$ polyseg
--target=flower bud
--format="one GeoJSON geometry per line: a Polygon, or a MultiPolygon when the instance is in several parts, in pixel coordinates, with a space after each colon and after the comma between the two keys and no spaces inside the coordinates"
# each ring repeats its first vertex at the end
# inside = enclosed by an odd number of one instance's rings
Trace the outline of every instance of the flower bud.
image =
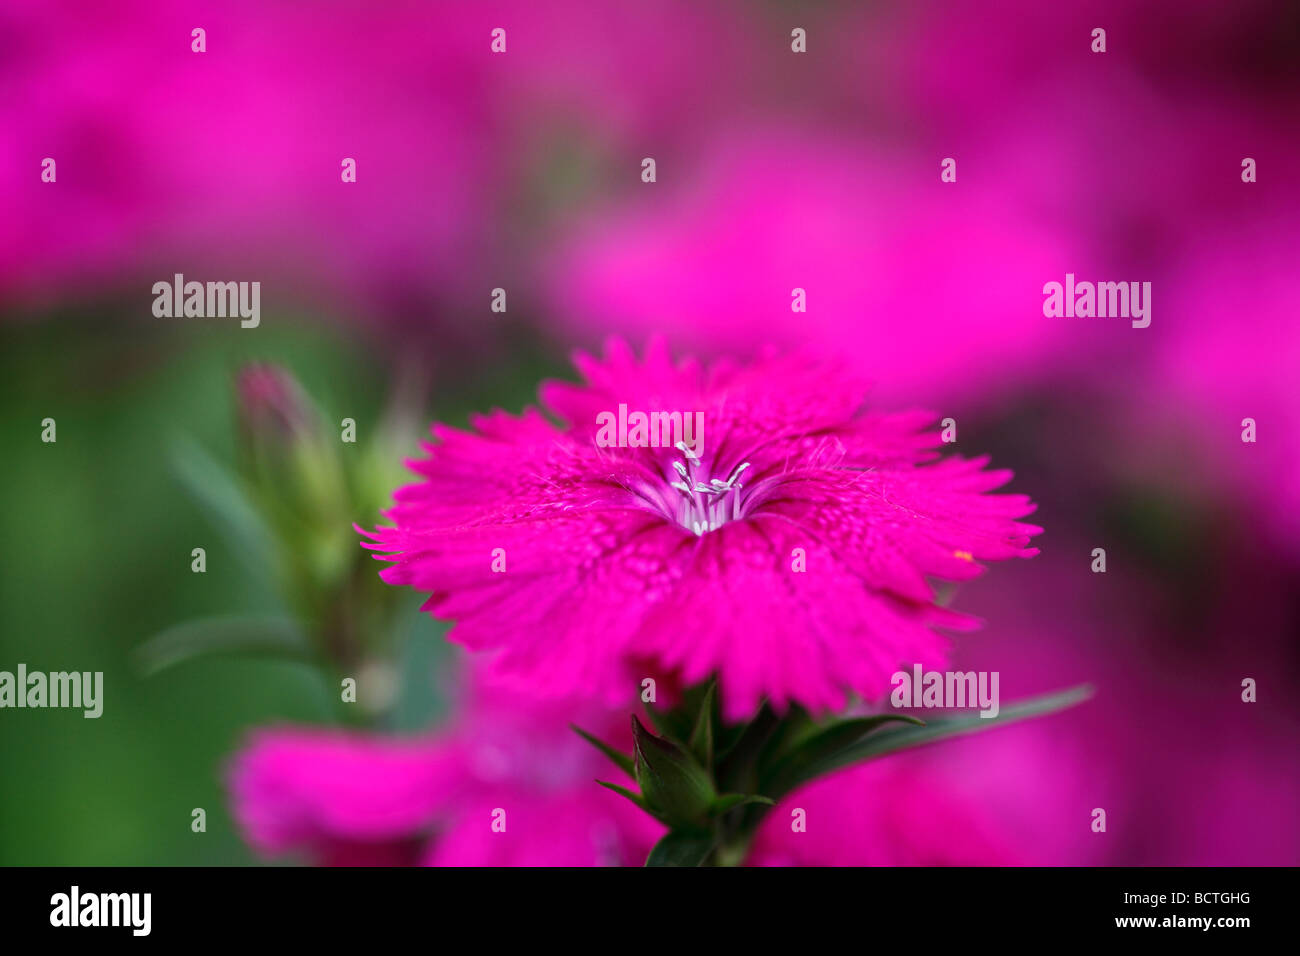
{"type": "Polygon", "coordinates": [[[307,437],[316,438],[319,426],[303,389],[287,370],[269,363],[250,363],[239,371],[236,383],[240,421],[243,432],[250,444],[269,449],[286,447],[296,439],[307,437]]]}
{"type": "Polygon", "coordinates": [[[646,803],[674,829],[705,827],[716,793],[710,776],[691,754],[668,739],[652,735],[633,714],[632,721],[635,775],[646,803]]]}
{"type": "Polygon", "coordinates": [[[329,432],[326,422],[304,389],[286,369],[269,363],[254,363],[241,368],[236,381],[244,476],[252,498],[275,537],[282,569],[288,574],[286,584],[299,606],[318,606],[325,592],[340,585],[357,558],[348,532],[357,512],[351,502],[338,441],[329,432]]]}

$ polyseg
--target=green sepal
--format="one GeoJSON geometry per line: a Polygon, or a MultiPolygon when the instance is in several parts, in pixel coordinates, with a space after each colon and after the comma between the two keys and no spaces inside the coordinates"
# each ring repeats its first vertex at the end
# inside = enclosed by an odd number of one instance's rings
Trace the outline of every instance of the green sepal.
{"type": "Polygon", "coordinates": [[[713,849],[715,841],[712,836],[691,832],[671,831],[658,841],[651,851],[644,865],[648,867],[676,866],[681,867],[698,867],[706,861],[713,849]]]}
{"type": "Polygon", "coordinates": [[[649,807],[642,796],[626,788],[608,781],[596,780],[598,784],[626,798],[639,808],[654,817],[661,822],[665,822],[656,812],[649,807]]]}
{"type": "Polygon", "coordinates": [[[712,766],[714,751],[714,712],[716,701],[716,681],[710,681],[698,711],[696,722],[689,741],[689,748],[698,761],[707,768],[712,766]]]}
{"type": "Polygon", "coordinates": [[[622,752],[573,724],[569,724],[571,728],[579,735],[603,753],[630,777],[635,779],[634,761],[632,757],[622,752]]]}
{"type": "Polygon", "coordinates": [[[649,807],[676,828],[697,828],[704,825],[716,793],[710,775],[687,750],[667,738],[654,736],[632,715],[635,776],[643,797],[649,807]]]}

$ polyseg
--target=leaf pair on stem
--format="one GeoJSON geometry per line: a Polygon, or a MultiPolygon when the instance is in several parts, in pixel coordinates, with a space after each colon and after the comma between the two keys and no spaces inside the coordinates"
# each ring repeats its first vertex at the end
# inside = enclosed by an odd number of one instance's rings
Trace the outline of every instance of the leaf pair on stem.
{"type": "Polygon", "coordinates": [[[780,716],[767,704],[745,725],[725,725],[720,721],[715,680],[687,691],[681,704],[661,714],[646,709],[659,734],[654,734],[632,715],[633,754],[627,755],[579,728],[573,728],[637,782],[640,793],[604,780],[598,783],[620,794],[670,828],[645,861],[647,866],[735,865],[743,862],[759,824],[775,802],[812,780],[847,767],[905,749],[1068,708],[1092,695],[1087,685],[1035,698],[1004,710],[996,717],[960,716],[927,722],[903,713],[888,713],[817,721],[796,705],[780,716]]]}

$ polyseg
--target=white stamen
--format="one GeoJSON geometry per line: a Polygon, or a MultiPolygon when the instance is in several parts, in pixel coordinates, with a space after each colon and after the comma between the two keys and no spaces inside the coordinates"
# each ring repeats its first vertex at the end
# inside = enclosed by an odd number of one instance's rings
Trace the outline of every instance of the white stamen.
{"type": "Polygon", "coordinates": [[[693,477],[702,460],[678,441],[677,446],[686,457],[685,463],[675,460],[672,467],[683,480],[670,482],[670,486],[682,493],[684,500],[679,504],[678,523],[698,536],[721,527],[730,520],[739,520],[742,516],[741,485],[737,479],[750,467],[750,462],[743,462],[734,469],[726,480],[712,478],[707,483],[693,477]],[[727,495],[732,499],[728,507],[727,495]]]}

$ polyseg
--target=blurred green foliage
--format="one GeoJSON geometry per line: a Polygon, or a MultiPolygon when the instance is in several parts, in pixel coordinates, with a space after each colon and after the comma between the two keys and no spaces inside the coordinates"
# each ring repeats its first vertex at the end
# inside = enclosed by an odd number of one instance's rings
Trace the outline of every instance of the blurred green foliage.
{"type": "MultiPolygon", "coordinates": [[[[279,362],[296,376],[330,422],[354,417],[360,437],[377,422],[390,394],[384,358],[323,324],[268,320],[254,333],[223,323],[138,323],[108,320],[102,313],[92,317],[61,315],[36,323],[0,322],[0,446],[3,450],[0,579],[0,669],[104,671],[104,714],[87,720],[80,711],[9,709],[0,712],[0,865],[243,864],[253,860],[232,826],[222,778],[225,766],[250,728],[278,722],[335,723],[340,715],[334,681],[304,663],[235,655],[194,658],[147,678],[135,652],[146,639],[179,623],[209,616],[283,613],[273,580],[251,571],[179,479],[173,455],[177,442],[193,441],[229,469],[237,463],[235,374],[248,361],[279,362]],[[48,416],[57,420],[57,443],[41,443],[40,422],[48,416]],[[206,548],[207,573],[191,573],[191,549],[206,548]],[[207,810],[207,833],[191,832],[191,810],[207,810]]],[[[401,616],[401,693],[387,725],[406,732],[425,726],[440,713],[440,694],[425,676],[448,658],[439,626],[414,611],[419,601],[407,594],[401,616]]],[[[496,403],[516,408],[529,400],[545,364],[522,368],[496,362],[491,381],[475,383],[496,391],[496,403]]],[[[481,396],[462,381],[435,391],[427,414],[459,423],[481,396]]],[[[412,455],[427,423],[419,421],[403,450],[412,455]]],[[[372,527],[378,513],[349,516],[372,527]]],[[[343,455],[365,447],[341,445],[343,455]]]]}

